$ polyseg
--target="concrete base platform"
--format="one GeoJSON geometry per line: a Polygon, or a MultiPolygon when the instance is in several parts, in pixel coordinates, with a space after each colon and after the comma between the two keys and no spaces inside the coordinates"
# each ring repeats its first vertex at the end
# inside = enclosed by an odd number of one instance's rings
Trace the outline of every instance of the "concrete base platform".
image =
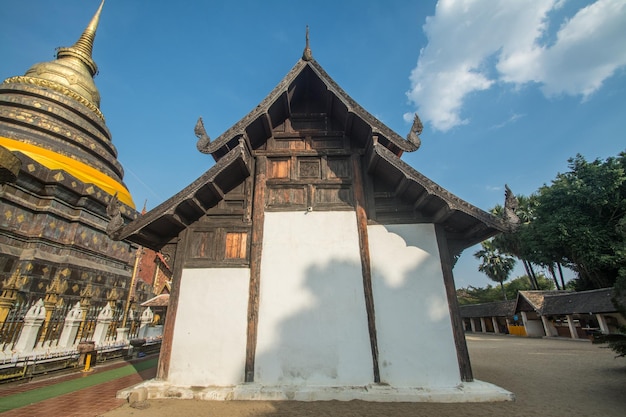
{"type": "Polygon", "coordinates": [[[155,380],[149,380],[132,387],[119,391],[116,397],[126,399],[131,402],[149,399],[189,399],[223,401],[234,400],[244,401],[249,400],[276,401],[324,401],[335,400],[344,401],[357,400],[377,402],[436,402],[443,403],[511,401],[515,399],[514,394],[490,383],[475,381],[461,384],[455,387],[427,388],[394,387],[381,384],[375,384],[364,386],[345,387],[321,386],[264,386],[253,383],[245,384],[229,387],[195,387],[173,386],[165,381],[155,380]]]}

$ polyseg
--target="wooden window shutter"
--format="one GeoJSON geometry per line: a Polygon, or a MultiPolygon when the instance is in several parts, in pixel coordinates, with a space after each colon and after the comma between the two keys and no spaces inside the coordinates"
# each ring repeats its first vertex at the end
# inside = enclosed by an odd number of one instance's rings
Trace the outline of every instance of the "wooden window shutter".
{"type": "Polygon", "coordinates": [[[226,232],[225,259],[245,259],[247,252],[247,232],[226,232]]]}

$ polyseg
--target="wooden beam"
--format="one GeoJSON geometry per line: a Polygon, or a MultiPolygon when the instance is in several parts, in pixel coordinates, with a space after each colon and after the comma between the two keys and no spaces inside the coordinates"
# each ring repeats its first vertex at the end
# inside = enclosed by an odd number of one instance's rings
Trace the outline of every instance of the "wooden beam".
{"type": "Polygon", "coordinates": [[[406,191],[410,184],[411,183],[406,176],[403,176],[398,184],[395,189],[394,193],[396,197],[400,198],[402,194],[406,191]]]}
{"type": "Polygon", "coordinates": [[[174,212],[167,213],[162,216],[162,220],[167,222],[170,225],[175,228],[184,229],[187,227],[187,224],[182,220],[178,214],[176,214],[176,210],[178,206],[174,207],[174,212]]]}
{"type": "Polygon", "coordinates": [[[473,240],[475,235],[479,234],[479,233],[484,231],[487,227],[484,223],[480,222],[478,222],[478,223],[464,231],[463,232],[463,237],[468,240],[473,240]]]}
{"type": "Polygon", "coordinates": [[[427,201],[430,196],[431,196],[426,188],[424,187],[422,192],[416,199],[413,205],[413,206],[415,210],[419,210],[420,206],[427,201]]]}
{"type": "Polygon", "coordinates": [[[212,181],[208,183],[207,182],[206,186],[218,199],[219,200],[223,200],[225,195],[224,191],[222,190],[220,186],[215,183],[216,182],[212,181]]]}
{"type": "Polygon", "coordinates": [[[371,267],[367,226],[366,200],[365,196],[362,169],[359,156],[356,154],[352,154],[352,163],[354,178],[353,184],[360,252],[362,271],[365,302],[368,324],[373,365],[374,383],[380,383],[380,375],[378,359],[378,348],[375,318],[375,312],[372,286],[371,267]]]}
{"type": "Polygon", "coordinates": [[[250,274],[247,324],[247,336],[245,370],[245,382],[254,382],[254,377],[255,359],[257,340],[260,286],[261,264],[264,220],[264,213],[266,189],[266,172],[267,158],[263,156],[256,157],[256,174],[254,180],[252,211],[252,224],[250,254],[250,274]]]}
{"type": "Polygon", "coordinates": [[[354,113],[348,109],[348,113],[346,117],[344,128],[345,135],[350,136],[351,136],[351,134],[353,123],[354,113]]]}
{"type": "Polygon", "coordinates": [[[190,205],[191,205],[196,208],[196,210],[200,213],[205,214],[209,207],[206,207],[199,199],[194,196],[190,200],[189,198],[190,205]]]}
{"type": "Polygon", "coordinates": [[[433,223],[442,223],[446,220],[453,214],[454,214],[454,211],[450,209],[446,203],[444,201],[444,206],[443,206],[434,214],[433,219],[433,223]]]}
{"type": "Polygon", "coordinates": [[[178,305],[184,260],[184,255],[188,229],[184,229],[180,234],[176,246],[174,260],[172,267],[172,281],[171,290],[164,327],[159,359],[157,369],[157,378],[163,380],[167,380],[170,365],[172,344],[178,305]]]}
{"type": "Polygon", "coordinates": [[[460,310],[457,298],[454,280],[452,270],[453,264],[448,246],[446,233],[442,225],[434,224],[435,231],[442,268],[443,277],[451,321],[461,379],[463,382],[473,382],[473,375],[465,335],[461,319],[460,310]]]}

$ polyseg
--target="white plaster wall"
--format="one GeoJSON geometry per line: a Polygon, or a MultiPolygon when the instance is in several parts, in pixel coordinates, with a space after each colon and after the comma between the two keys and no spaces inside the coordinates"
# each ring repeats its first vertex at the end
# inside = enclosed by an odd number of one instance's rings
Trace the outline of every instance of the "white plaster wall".
{"type": "Polygon", "coordinates": [[[526,333],[528,337],[541,337],[545,336],[544,328],[541,320],[537,319],[528,319],[525,323],[525,327],[526,333]]]}
{"type": "Polygon", "coordinates": [[[397,387],[430,387],[455,386],[461,382],[451,322],[434,228],[432,224],[413,224],[409,225],[373,225],[368,227],[373,288],[381,381],[397,387]]]}
{"type": "Polygon", "coordinates": [[[301,212],[267,212],[265,216],[260,285],[260,302],[257,347],[255,363],[255,382],[267,385],[363,385],[373,382],[373,368],[364,298],[356,216],[354,211],[332,212],[301,212]]]}
{"type": "Polygon", "coordinates": [[[205,386],[227,386],[244,382],[245,357],[247,334],[247,315],[250,271],[246,268],[213,268],[209,269],[185,269],[182,273],[168,379],[172,385],[205,386]]]}

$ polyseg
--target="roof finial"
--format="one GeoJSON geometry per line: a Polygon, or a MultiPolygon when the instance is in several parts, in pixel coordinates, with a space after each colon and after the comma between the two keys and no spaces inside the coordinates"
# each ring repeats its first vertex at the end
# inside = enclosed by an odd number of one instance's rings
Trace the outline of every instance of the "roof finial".
{"type": "Polygon", "coordinates": [[[99,21],[99,18],[104,4],[104,0],[102,0],[98,9],[87,27],[78,40],[73,46],[66,48],[59,48],[57,54],[57,58],[68,57],[72,57],[77,58],[85,64],[89,69],[93,77],[97,72],[97,66],[92,58],[93,45],[99,21]]]}
{"type": "Polygon", "coordinates": [[[302,59],[305,61],[311,61],[313,58],[309,43],[309,27],[307,24],[306,29],[306,41],[305,48],[303,52],[302,59]]]}

